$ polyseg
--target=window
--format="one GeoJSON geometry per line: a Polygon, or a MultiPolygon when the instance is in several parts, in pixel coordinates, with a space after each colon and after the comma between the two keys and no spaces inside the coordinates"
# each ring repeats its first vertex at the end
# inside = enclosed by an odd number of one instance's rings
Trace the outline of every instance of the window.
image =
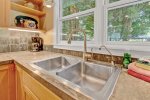
{"type": "Polygon", "coordinates": [[[104,0],[106,5],[107,4],[113,3],[118,1],[122,1],[120,0],[104,0]]]}
{"type": "Polygon", "coordinates": [[[141,51],[140,46],[144,47],[149,48],[150,40],[150,0],[56,0],[57,4],[55,13],[57,14],[56,17],[56,24],[55,28],[57,33],[56,40],[56,47],[65,48],[74,50],[78,49],[83,50],[82,45],[84,37],[83,33],[79,32],[74,33],[72,37],[72,43],[71,45],[67,45],[68,36],[72,31],[72,30],[80,28],[86,31],[87,37],[87,46],[92,47],[98,47],[103,44],[104,46],[105,44],[108,48],[119,49],[123,49],[130,48],[132,51],[134,47],[141,51]],[[80,48],[75,48],[78,47],[80,48]]]}
{"type": "Polygon", "coordinates": [[[62,6],[63,10],[62,13],[63,11],[63,16],[65,16],[80,12],[93,8],[95,8],[95,0],[62,0],[62,6]]]}
{"type": "MultiPolygon", "coordinates": [[[[120,42],[120,41],[125,42],[127,42],[126,41],[131,43],[132,42],[150,42],[150,1],[147,1],[143,2],[144,0],[141,3],[141,1],[125,4],[120,6],[120,5],[108,8],[107,15],[107,41],[120,42]]],[[[112,1],[117,1],[115,0],[109,0],[112,1]]]]}
{"type": "MultiPolygon", "coordinates": [[[[59,34],[60,36],[60,41],[67,41],[68,39],[68,37],[72,30],[76,29],[80,29],[78,28],[85,30],[86,32],[87,37],[87,41],[93,41],[94,39],[94,16],[95,4],[95,0],[59,0],[61,6],[60,11],[59,25],[60,24],[59,30],[61,34],[59,34]]],[[[84,34],[79,32],[76,32],[72,37],[72,41],[83,41],[84,39],[84,34]]]]}
{"type": "Polygon", "coordinates": [[[109,3],[114,3],[112,2],[121,1],[119,0],[109,0],[109,3]]]}
{"type": "MultiPolygon", "coordinates": [[[[63,34],[62,35],[62,40],[66,40],[69,38],[67,37],[72,30],[73,29],[84,29],[86,30],[87,38],[88,41],[93,40],[94,26],[94,16],[93,14],[91,15],[80,17],[79,17],[72,19],[63,21],[63,22],[62,26],[63,24],[62,30],[63,34]]],[[[75,34],[73,34],[72,40],[82,41],[84,38],[84,34],[79,32],[75,34]]]]}

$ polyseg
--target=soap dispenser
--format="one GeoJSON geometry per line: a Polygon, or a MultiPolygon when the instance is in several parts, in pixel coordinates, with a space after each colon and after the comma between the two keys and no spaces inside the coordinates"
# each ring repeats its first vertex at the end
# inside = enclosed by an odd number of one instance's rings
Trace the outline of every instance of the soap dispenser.
{"type": "Polygon", "coordinates": [[[123,62],[123,67],[127,69],[128,69],[128,65],[132,62],[131,58],[131,54],[127,53],[124,53],[123,62]]]}

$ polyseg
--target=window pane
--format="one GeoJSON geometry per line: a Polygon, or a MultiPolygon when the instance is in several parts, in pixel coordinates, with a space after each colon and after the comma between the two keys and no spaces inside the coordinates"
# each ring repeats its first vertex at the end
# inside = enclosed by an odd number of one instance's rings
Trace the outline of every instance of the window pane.
{"type": "MultiPolygon", "coordinates": [[[[77,17],[73,19],[64,21],[62,22],[63,26],[62,27],[62,40],[68,40],[69,33],[74,29],[80,29],[78,28],[85,30],[87,35],[87,40],[89,41],[93,40],[94,34],[94,16],[93,14],[91,15],[86,16],[82,17],[77,18],[79,17],[77,17]]],[[[83,41],[84,39],[84,34],[79,32],[78,33],[74,33],[72,37],[72,40],[75,41],[83,41]]]]}
{"type": "Polygon", "coordinates": [[[112,2],[121,1],[119,0],[109,0],[109,3],[114,3],[112,2]]]}
{"type": "Polygon", "coordinates": [[[95,0],[62,0],[63,15],[64,16],[65,16],[75,13],[87,10],[88,9],[94,8],[95,6],[95,0]]]}
{"type": "Polygon", "coordinates": [[[145,2],[145,3],[138,4],[130,6],[120,8],[108,11],[108,26],[107,33],[108,31],[107,40],[110,41],[150,41],[150,7],[149,2],[145,2]]]}

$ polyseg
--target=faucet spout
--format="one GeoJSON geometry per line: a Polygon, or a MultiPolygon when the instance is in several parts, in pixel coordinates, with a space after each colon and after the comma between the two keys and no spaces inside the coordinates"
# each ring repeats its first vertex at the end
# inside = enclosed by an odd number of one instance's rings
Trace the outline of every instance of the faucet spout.
{"type": "Polygon", "coordinates": [[[99,50],[100,50],[104,47],[109,54],[110,54],[111,58],[111,65],[114,66],[115,66],[115,65],[112,53],[110,51],[105,45],[101,45],[103,46],[100,46],[99,50]]]}

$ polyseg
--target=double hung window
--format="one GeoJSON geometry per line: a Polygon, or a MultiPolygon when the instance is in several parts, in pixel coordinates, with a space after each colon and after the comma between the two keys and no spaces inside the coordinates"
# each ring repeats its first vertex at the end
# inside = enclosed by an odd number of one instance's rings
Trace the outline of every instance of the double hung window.
{"type": "MultiPolygon", "coordinates": [[[[117,49],[123,49],[127,47],[133,48],[133,45],[137,47],[138,50],[140,45],[141,46],[148,48],[150,41],[150,0],[57,0],[59,5],[57,7],[59,6],[59,11],[56,29],[57,31],[57,42],[58,46],[59,44],[63,46],[69,46],[71,45],[67,45],[67,42],[69,34],[75,29],[82,29],[86,31],[87,39],[88,46],[93,46],[98,47],[103,44],[104,45],[110,46],[110,48],[117,49]]],[[[73,34],[72,39],[72,44],[77,44],[74,46],[78,45],[83,42],[84,37],[83,33],[79,32],[77,32],[73,34]]]]}
{"type": "MultiPolygon", "coordinates": [[[[59,37],[60,41],[61,42],[65,43],[67,41],[69,34],[73,31],[71,30],[78,29],[82,29],[86,31],[87,39],[87,41],[93,41],[94,39],[94,12],[96,4],[95,5],[95,0],[59,0],[60,7],[59,22],[59,34],[58,34],[60,38],[59,37]]],[[[84,37],[84,34],[80,32],[75,32],[72,37],[72,41],[77,42],[83,41],[84,37]]]]}
{"type": "Polygon", "coordinates": [[[142,42],[150,42],[150,1],[148,0],[109,0],[109,2],[107,6],[107,11],[106,16],[107,14],[106,25],[106,35],[107,41],[116,42],[128,42],[129,44],[135,42],[133,43],[142,42]]]}

